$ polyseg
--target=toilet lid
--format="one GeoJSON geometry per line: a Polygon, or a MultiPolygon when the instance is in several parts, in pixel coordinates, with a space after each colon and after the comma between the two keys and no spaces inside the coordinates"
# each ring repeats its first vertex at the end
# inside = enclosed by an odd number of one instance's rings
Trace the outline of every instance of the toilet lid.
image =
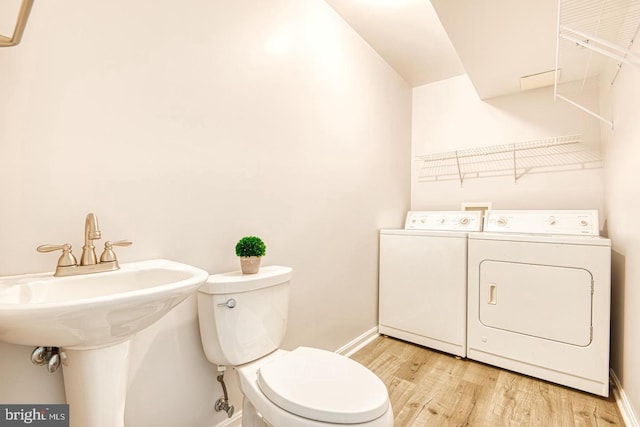
{"type": "Polygon", "coordinates": [[[380,417],[387,411],[389,403],[387,390],[384,384],[376,375],[360,364],[348,358],[332,352],[306,347],[300,347],[262,366],[258,373],[258,385],[267,398],[282,409],[299,416],[314,420],[339,424],[349,424],[366,422],[380,417]]]}

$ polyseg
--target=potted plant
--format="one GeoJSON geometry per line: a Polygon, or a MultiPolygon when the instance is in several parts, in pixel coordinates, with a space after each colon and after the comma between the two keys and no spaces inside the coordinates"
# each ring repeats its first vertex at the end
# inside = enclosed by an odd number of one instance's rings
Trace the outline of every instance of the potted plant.
{"type": "Polygon", "coordinates": [[[256,274],[259,270],[261,261],[261,257],[265,255],[266,251],[266,247],[263,241],[259,237],[253,236],[245,236],[240,239],[236,245],[235,250],[237,256],[240,257],[242,274],[256,274]]]}

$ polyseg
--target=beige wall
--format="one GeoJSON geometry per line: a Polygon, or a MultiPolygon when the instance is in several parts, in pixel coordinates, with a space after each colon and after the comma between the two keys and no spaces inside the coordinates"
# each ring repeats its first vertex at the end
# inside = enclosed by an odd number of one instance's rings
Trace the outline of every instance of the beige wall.
{"type": "MultiPolygon", "coordinates": [[[[634,413],[636,423],[640,422],[640,231],[637,218],[640,206],[640,71],[632,66],[624,65],[612,87],[609,81],[604,81],[601,89],[603,110],[614,120],[614,131],[607,126],[602,127],[603,142],[605,157],[605,173],[604,177],[605,189],[606,230],[612,241],[612,320],[611,365],[620,381],[629,405],[634,413]]],[[[639,46],[635,46],[635,52],[640,53],[639,46]]]]}
{"type": "MultiPolygon", "coordinates": [[[[581,134],[583,144],[590,150],[600,150],[599,121],[562,101],[554,102],[551,87],[481,101],[466,74],[420,87],[413,89],[412,156],[501,145],[566,135],[581,134]]],[[[583,169],[581,164],[570,164],[549,169],[534,169],[520,177],[515,184],[512,171],[497,172],[504,176],[473,178],[464,179],[463,186],[457,179],[438,181],[419,181],[421,162],[412,161],[412,210],[461,209],[461,202],[493,202],[493,209],[598,209],[602,212],[602,168],[583,169]]],[[[596,82],[589,84],[582,100],[597,109],[598,101],[598,87],[596,82]]]]}
{"type": "MultiPolygon", "coordinates": [[[[85,213],[96,212],[105,240],[132,239],[135,245],[117,251],[122,262],[159,257],[186,262],[216,273],[239,268],[232,248],[242,235],[261,235],[268,246],[264,263],[290,265],[294,270],[288,334],[284,346],[310,345],[334,350],[377,325],[377,229],[400,226],[409,207],[411,90],[322,0],[169,1],[165,0],[89,2],[78,0],[36,2],[21,46],[0,51],[0,275],[53,269],[56,255],[35,253],[38,244],[70,242],[79,253],[85,213]]],[[[127,411],[128,426],[210,426],[224,419],[211,405],[222,394],[212,366],[204,359],[199,339],[195,303],[193,297],[149,330],[138,335],[133,345],[127,411]]],[[[0,344],[0,403],[58,402],[64,400],[61,375],[50,375],[29,363],[30,348],[0,344]]],[[[232,404],[242,405],[231,378],[232,404]]]]}

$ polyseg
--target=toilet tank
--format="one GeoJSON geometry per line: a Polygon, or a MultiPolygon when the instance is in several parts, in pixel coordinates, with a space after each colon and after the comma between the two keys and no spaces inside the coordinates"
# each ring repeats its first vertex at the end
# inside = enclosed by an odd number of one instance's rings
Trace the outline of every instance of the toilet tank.
{"type": "Polygon", "coordinates": [[[198,290],[197,297],[201,339],[205,353],[209,361],[215,364],[237,366],[260,358],[276,350],[282,342],[287,324],[289,297],[289,284],[292,272],[291,267],[275,266],[261,267],[257,274],[243,274],[239,271],[212,275],[208,279],[198,290]]]}

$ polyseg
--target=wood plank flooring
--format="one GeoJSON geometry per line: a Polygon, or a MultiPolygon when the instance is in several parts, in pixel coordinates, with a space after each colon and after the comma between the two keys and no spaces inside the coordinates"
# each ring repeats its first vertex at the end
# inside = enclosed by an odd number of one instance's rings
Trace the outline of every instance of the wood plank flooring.
{"type": "Polygon", "coordinates": [[[613,397],[603,398],[466,359],[457,359],[451,355],[431,350],[388,337],[381,336],[353,355],[353,359],[368,367],[382,379],[388,388],[395,417],[394,427],[457,426],[507,426],[548,427],[625,426],[613,397]]]}

